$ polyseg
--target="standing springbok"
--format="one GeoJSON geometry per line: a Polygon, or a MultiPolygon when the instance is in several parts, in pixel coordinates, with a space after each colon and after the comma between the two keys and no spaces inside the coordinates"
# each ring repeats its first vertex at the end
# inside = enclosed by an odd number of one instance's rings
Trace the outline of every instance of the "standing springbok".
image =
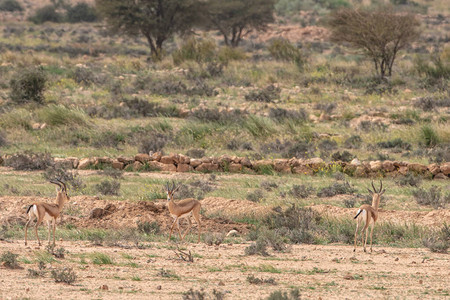
{"type": "Polygon", "coordinates": [[[372,205],[365,204],[360,206],[357,213],[353,219],[357,219],[357,224],[355,232],[354,249],[354,253],[356,250],[358,229],[362,222],[364,226],[361,231],[362,238],[361,239],[364,248],[364,252],[366,252],[366,248],[368,232],[368,228],[373,220],[372,224],[370,236],[370,250],[372,253],[372,240],[374,227],[376,222],[378,218],[378,209],[381,197],[384,193],[386,191],[382,189],[382,182],[380,179],[380,187],[379,191],[377,191],[372,180],[372,185],[373,191],[368,188],[369,193],[372,195],[372,205]],[[365,240],[364,237],[364,232],[365,234],[365,240]]]}
{"type": "Polygon", "coordinates": [[[172,182],[172,188],[169,187],[169,183],[166,184],[167,199],[168,203],[168,208],[170,213],[174,219],[174,221],[171,226],[169,237],[169,242],[173,231],[174,225],[177,224],[179,234],[181,241],[182,241],[192,226],[192,223],[190,217],[192,214],[196,221],[198,228],[198,242],[200,242],[201,227],[200,215],[201,205],[199,201],[192,198],[184,199],[174,203],[173,199],[174,193],[178,190],[180,186],[176,187],[174,182],[172,182]],[[186,230],[183,236],[182,236],[179,223],[180,218],[185,218],[189,221],[189,226],[186,230]]]}
{"type": "Polygon", "coordinates": [[[42,246],[38,235],[37,228],[44,220],[47,221],[48,229],[48,242],[50,246],[50,238],[51,224],[53,220],[53,245],[55,245],[55,238],[56,218],[60,215],[62,210],[65,203],[69,201],[66,184],[59,179],[56,179],[56,181],[52,180],[50,182],[58,186],[57,190],[56,203],[50,203],[38,202],[33,204],[29,206],[27,212],[28,216],[28,220],[25,227],[25,245],[27,245],[27,230],[30,222],[37,218],[36,223],[34,227],[39,246],[42,246]]]}

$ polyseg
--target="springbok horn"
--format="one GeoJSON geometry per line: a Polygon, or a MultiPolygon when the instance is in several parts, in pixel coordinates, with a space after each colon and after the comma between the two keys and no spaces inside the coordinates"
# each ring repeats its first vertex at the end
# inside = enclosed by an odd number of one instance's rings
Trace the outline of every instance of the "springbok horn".
{"type": "Polygon", "coordinates": [[[378,193],[374,185],[373,179],[371,183],[371,184],[373,188],[374,193],[378,193]]]}
{"type": "Polygon", "coordinates": [[[56,181],[50,180],[50,183],[52,183],[59,186],[60,189],[62,189],[62,187],[60,183],[56,181]]]}
{"type": "Polygon", "coordinates": [[[57,177],[57,181],[61,183],[64,187],[64,191],[68,192],[67,191],[67,188],[65,183],[63,181],[58,178],[57,177]]]}
{"type": "Polygon", "coordinates": [[[380,180],[380,188],[379,193],[383,192],[382,191],[382,180],[380,180]]]}

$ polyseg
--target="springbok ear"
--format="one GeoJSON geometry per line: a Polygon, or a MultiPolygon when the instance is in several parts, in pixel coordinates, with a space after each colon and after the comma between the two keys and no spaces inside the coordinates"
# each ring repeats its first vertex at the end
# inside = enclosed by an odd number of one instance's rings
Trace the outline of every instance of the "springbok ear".
{"type": "Polygon", "coordinates": [[[173,191],[175,193],[180,187],[180,185],[176,187],[173,191]]]}
{"type": "Polygon", "coordinates": [[[368,188],[367,189],[370,195],[373,195],[374,192],[368,188]]]}

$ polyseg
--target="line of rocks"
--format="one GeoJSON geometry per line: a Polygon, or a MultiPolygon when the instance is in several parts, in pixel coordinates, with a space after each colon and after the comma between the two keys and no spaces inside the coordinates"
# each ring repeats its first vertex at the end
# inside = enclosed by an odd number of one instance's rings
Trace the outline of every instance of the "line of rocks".
{"type": "MultiPolygon", "coordinates": [[[[399,161],[373,161],[361,162],[357,158],[348,163],[339,161],[325,162],[320,158],[300,159],[295,158],[251,161],[245,157],[223,155],[219,157],[205,157],[198,159],[179,154],[164,155],[159,152],[148,154],[138,154],[133,157],[120,156],[116,158],[102,157],[96,157],[79,159],[74,157],[62,158],[55,158],[55,164],[74,169],[101,169],[109,166],[116,169],[128,171],[153,171],[186,172],[194,171],[203,172],[225,172],[254,174],[275,171],[280,173],[313,175],[317,173],[339,170],[351,176],[362,177],[389,176],[393,177],[413,173],[429,179],[450,179],[450,162],[426,165],[399,161]]],[[[3,160],[0,156],[0,166],[3,160]]]]}

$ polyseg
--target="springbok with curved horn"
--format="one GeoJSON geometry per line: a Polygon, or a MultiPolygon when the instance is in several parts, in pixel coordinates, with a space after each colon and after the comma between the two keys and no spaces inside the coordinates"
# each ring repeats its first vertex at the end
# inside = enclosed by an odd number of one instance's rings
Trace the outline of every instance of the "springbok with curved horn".
{"type": "Polygon", "coordinates": [[[168,208],[170,213],[174,219],[170,231],[169,238],[169,242],[173,231],[174,225],[177,224],[179,235],[182,241],[186,235],[191,228],[192,224],[190,217],[192,215],[196,221],[198,225],[198,242],[200,242],[201,226],[200,215],[201,205],[199,201],[195,199],[191,198],[181,200],[177,202],[173,202],[173,196],[180,186],[176,187],[174,182],[172,182],[172,186],[170,189],[168,181],[166,184],[166,189],[168,204],[168,208]],[[189,226],[186,230],[183,236],[182,236],[180,228],[179,221],[181,218],[185,218],[189,221],[189,226]]]}
{"type": "Polygon", "coordinates": [[[366,252],[366,248],[368,232],[368,228],[370,224],[372,224],[371,228],[370,239],[370,250],[372,253],[372,240],[374,227],[376,222],[378,218],[378,209],[381,197],[384,193],[386,189],[383,189],[382,181],[380,179],[380,187],[379,191],[377,191],[372,180],[372,185],[373,191],[368,188],[369,193],[372,195],[372,205],[365,204],[360,206],[357,213],[353,219],[357,219],[357,224],[355,232],[354,249],[354,253],[356,250],[358,229],[362,224],[364,225],[361,231],[361,240],[364,248],[364,252],[366,252]],[[364,232],[365,234],[365,240],[364,237],[364,232]]]}
{"type": "Polygon", "coordinates": [[[67,188],[65,183],[59,179],[56,179],[56,181],[50,179],[50,182],[58,186],[57,189],[56,203],[50,203],[38,202],[33,204],[29,206],[27,212],[28,216],[28,220],[25,227],[25,245],[27,245],[27,230],[30,222],[37,218],[36,223],[34,227],[39,246],[41,245],[38,234],[37,229],[38,227],[44,220],[47,221],[48,229],[48,241],[50,246],[50,238],[51,224],[53,220],[53,243],[55,246],[55,238],[56,218],[60,215],[64,205],[69,199],[67,192],[67,188]]]}

